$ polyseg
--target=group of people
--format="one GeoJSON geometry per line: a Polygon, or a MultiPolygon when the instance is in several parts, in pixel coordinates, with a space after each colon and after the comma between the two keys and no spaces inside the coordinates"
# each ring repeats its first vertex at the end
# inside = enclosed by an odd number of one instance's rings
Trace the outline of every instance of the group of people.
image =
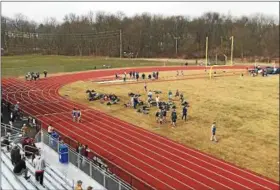
{"type": "MultiPolygon", "coordinates": [[[[29,176],[28,175],[28,170],[26,166],[26,152],[23,154],[21,154],[20,149],[17,145],[13,145],[13,146],[10,153],[11,155],[11,159],[13,166],[14,166],[13,171],[16,175],[21,175],[23,174],[25,179],[27,180],[31,177],[29,176]]],[[[34,166],[35,170],[35,177],[36,181],[40,182],[40,183],[44,188],[43,180],[44,176],[44,172],[46,165],[44,159],[41,154],[39,150],[40,149],[36,149],[39,151],[36,151],[32,158],[32,165],[34,166]]],[[[28,151],[24,149],[24,145],[23,147],[23,150],[28,151]]]]}
{"type": "MultiPolygon", "coordinates": [[[[36,80],[40,79],[40,72],[35,72],[31,71],[33,72],[29,72],[25,75],[25,79],[28,80],[32,81],[31,80],[37,81],[36,80]]],[[[45,78],[47,77],[47,72],[45,69],[43,73],[45,78]]]]}
{"type": "Polygon", "coordinates": [[[77,123],[81,122],[81,116],[82,114],[80,109],[73,108],[72,112],[72,116],[73,122],[79,122],[77,123]]]}
{"type": "MultiPolygon", "coordinates": [[[[175,76],[179,76],[180,75],[180,71],[178,69],[177,71],[177,75],[175,76]]],[[[181,71],[181,75],[184,76],[184,73],[182,69],[181,71]]]]}
{"type": "MultiPolygon", "coordinates": [[[[83,190],[82,186],[83,182],[80,180],[78,180],[74,190],[83,190]]],[[[86,190],[94,190],[92,186],[88,186],[86,190]]]]}

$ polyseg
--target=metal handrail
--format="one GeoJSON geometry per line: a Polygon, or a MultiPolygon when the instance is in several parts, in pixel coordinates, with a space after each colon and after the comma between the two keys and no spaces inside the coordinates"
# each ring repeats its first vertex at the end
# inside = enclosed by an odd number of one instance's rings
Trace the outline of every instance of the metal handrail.
{"type": "MultiPolygon", "coordinates": [[[[93,161],[90,160],[86,157],[76,152],[73,148],[68,145],[69,144],[64,143],[68,148],[68,153],[70,152],[74,154],[74,155],[78,157],[76,158],[82,157],[84,160],[85,163],[86,161],[89,165],[91,162],[91,164],[96,167],[95,168],[111,179],[117,183],[121,182],[122,186],[123,186],[128,189],[130,189],[132,188],[120,179],[113,178],[110,176],[112,175],[107,172],[105,172],[99,169],[100,167],[96,165],[93,161]]],[[[58,147],[60,143],[58,139],[53,138],[51,135],[47,134],[45,135],[52,139],[58,143],[58,147]]],[[[43,135],[45,130],[43,129],[40,130],[43,131],[43,135]]]]}

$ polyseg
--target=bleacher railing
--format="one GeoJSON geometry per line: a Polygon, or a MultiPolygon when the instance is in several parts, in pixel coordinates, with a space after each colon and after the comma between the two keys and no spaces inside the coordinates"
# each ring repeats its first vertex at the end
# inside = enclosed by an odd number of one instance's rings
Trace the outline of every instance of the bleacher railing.
{"type": "MultiPolygon", "coordinates": [[[[79,168],[83,172],[91,177],[100,184],[104,186],[106,189],[111,190],[130,190],[131,188],[126,184],[115,178],[113,174],[112,174],[105,168],[103,169],[81,154],[78,153],[72,148],[63,141],[63,144],[67,146],[68,148],[68,152],[66,153],[59,153],[59,148],[61,144],[61,141],[50,136],[46,131],[42,129],[41,131],[41,135],[36,136],[38,137],[41,136],[41,142],[48,146],[52,149],[59,154],[68,154],[68,161],[72,164],[79,168]]],[[[36,141],[38,141],[37,138],[36,141]]]]}
{"type": "MultiPolygon", "coordinates": [[[[145,182],[119,166],[118,166],[108,159],[100,155],[92,150],[91,149],[89,153],[88,158],[83,158],[82,155],[76,153],[76,151],[73,151],[73,148],[77,147],[78,142],[58,130],[56,130],[59,134],[61,140],[63,140],[65,144],[67,144],[71,151],[69,151],[69,161],[78,167],[87,174],[91,176],[91,177],[102,185],[109,190],[129,190],[133,189],[144,190],[157,190],[145,182]],[[110,172],[103,170],[98,166],[91,161],[95,156],[102,159],[106,164],[110,172]],[[83,162],[78,162],[78,156],[83,162]]],[[[43,138],[39,142],[43,142],[49,146],[57,152],[58,152],[58,146],[53,148],[51,142],[56,142],[49,139],[48,134],[45,130],[44,132],[41,122],[34,117],[26,113],[22,110],[22,114],[25,119],[29,118],[29,123],[32,127],[36,128],[37,132],[42,131],[43,136],[43,138]]],[[[42,136],[42,135],[36,135],[38,141],[42,136]]],[[[57,141],[57,146],[59,143],[57,141]]]]}

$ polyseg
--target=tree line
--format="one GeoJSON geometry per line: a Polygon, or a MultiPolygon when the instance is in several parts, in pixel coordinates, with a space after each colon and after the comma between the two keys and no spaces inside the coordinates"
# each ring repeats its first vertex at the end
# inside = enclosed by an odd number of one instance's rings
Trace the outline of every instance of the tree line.
{"type": "Polygon", "coordinates": [[[230,56],[231,42],[230,37],[234,35],[234,58],[246,58],[261,57],[269,60],[275,58],[279,57],[279,22],[273,18],[266,15],[258,14],[247,16],[234,17],[230,15],[225,15],[214,12],[209,12],[195,18],[191,18],[187,16],[171,16],[153,15],[145,13],[129,17],[121,12],[114,14],[109,14],[102,12],[90,12],[84,15],[77,15],[72,13],[65,16],[62,22],[58,22],[55,18],[47,18],[43,23],[37,23],[30,20],[21,14],[17,14],[14,18],[10,18],[3,16],[1,19],[1,45],[6,55],[25,54],[38,53],[52,55],[108,56],[113,57],[132,55],[135,57],[164,57],[201,58],[205,56],[205,40],[207,35],[208,39],[209,58],[218,54],[223,55],[230,56]]]}

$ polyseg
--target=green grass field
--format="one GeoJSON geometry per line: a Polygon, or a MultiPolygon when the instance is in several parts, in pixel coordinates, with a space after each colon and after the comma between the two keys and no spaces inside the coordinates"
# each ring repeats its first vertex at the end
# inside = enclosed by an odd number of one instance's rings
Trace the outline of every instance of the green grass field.
{"type": "MultiPolygon", "coordinates": [[[[2,69],[2,76],[6,77],[11,76],[22,76],[31,71],[38,72],[42,73],[45,69],[51,74],[55,73],[68,72],[81,71],[92,70],[96,67],[98,69],[104,69],[102,65],[109,65],[113,68],[126,67],[133,67],[156,66],[163,66],[164,62],[161,60],[158,61],[154,60],[141,60],[139,59],[135,60],[129,59],[107,58],[83,57],[61,56],[50,56],[30,55],[25,56],[5,56],[1,57],[2,69]]],[[[168,66],[175,65],[183,65],[182,61],[175,62],[177,61],[168,62],[168,66]]]]}

